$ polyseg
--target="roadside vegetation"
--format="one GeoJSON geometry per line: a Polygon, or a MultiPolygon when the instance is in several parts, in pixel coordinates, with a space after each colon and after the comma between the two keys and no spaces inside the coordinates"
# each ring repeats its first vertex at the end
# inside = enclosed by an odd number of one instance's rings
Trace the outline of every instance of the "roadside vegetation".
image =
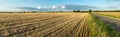
{"type": "Polygon", "coordinates": [[[114,29],[108,24],[107,24],[104,22],[100,20],[92,15],[89,15],[92,17],[89,17],[89,21],[90,33],[90,37],[119,37],[120,36],[120,32],[119,32],[114,29]]]}

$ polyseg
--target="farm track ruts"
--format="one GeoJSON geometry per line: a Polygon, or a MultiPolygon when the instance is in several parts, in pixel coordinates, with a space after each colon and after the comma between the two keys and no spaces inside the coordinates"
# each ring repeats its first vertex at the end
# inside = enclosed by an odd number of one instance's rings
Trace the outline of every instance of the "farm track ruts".
{"type": "MultiPolygon", "coordinates": [[[[63,30],[69,26],[72,25],[73,22],[76,18],[72,19],[71,19],[66,22],[64,22],[65,24],[59,28],[51,32],[50,32],[43,36],[43,37],[50,36],[51,36],[51,35],[56,33],[58,36],[62,31],[63,30]]],[[[54,37],[53,35],[52,37],[54,37]]],[[[77,16],[76,15],[76,17],[77,17],[77,16]]],[[[55,36],[56,36],[56,35],[55,34],[55,36]]]]}
{"type": "MultiPolygon", "coordinates": [[[[23,31],[20,29],[24,29],[27,30],[24,28],[30,28],[32,26],[37,26],[32,24],[35,24],[35,22],[29,22],[25,25],[19,26],[18,27],[14,27],[6,29],[4,29],[0,30],[2,34],[2,31],[9,30],[11,30],[8,32],[13,32],[14,28],[16,30],[20,30],[22,31],[18,31],[21,32],[23,31]]],[[[42,24],[38,21],[35,21],[40,24],[37,25],[42,24]]],[[[52,22],[53,21],[49,21],[47,22],[52,22]]],[[[43,20],[42,23],[44,22],[43,20]]],[[[51,18],[50,20],[52,20],[51,18]]],[[[54,18],[53,20],[55,20],[54,18]]],[[[57,22],[56,20],[55,22],[57,22]]],[[[46,21],[45,23],[47,23],[46,21]]],[[[56,17],[56,19],[57,19],[57,18],[56,17]]],[[[58,20],[59,20],[59,19],[58,18],[58,20]]],[[[48,23],[48,24],[49,24],[50,23],[48,23]]]]}
{"type": "Polygon", "coordinates": [[[17,22],[18,21],[11,23],[13,22],[7,23],[9,24],[5,27],[9,26],[10,27],[18,26],[22,26],[18,24],[26,24],[30,22],[34,22],[47,20],[55,18],[61,17],[63,16],[53,16],[49,18],[41,18],[43,19],[39,18],[34,19],[36,18],[34,18],[30,20],[21,21],[17,22]]]}
{"type": "Polygon", "coordinates": [[[70,31],[70,33],[66,36],[69,37],[89,37],[89,30],[87,22],[87,17],[85,17],[79,21],[76,25],[76,27],[75,25],[72,31],[70,31]]]}
{"type": "Polygon", "coordinates": [[[60,16],[56,17],[52,17],[52,18],[39,20],[40,19],[36,20],[31,21],[31,20],[19,23],[14,23],[13,25],[9,24],[9,27],[5,27],[9,29],[16,27],[25,26],[30,24],[39,23],[38,21],[42,21],[42,22],[47,20],[56,19],[54,18],[59,18],[60,16]],[[16,26],[16,24],[17,24],[17,25],[16,26]]]}
{"type": "MultiPolygon", "coordinates": [[[[11,24],[7,24],[9,25],[3,28],[5,29],[6,28],[10,28],[8,29],[15,27],[21,26],[24,25],[22,26],[35,23],[40,23],[37,21],[43,22],[50,19],[50,20],[53,19],[63,17],[61,16],[55,16],[50,18],[38,19],[38,18],[35,20],[33,19],[22,22],[23,21],[12,23],[12,26],[11,24]]],[[[1,27],[0,31],[2,29],[1,27]]]]}
{"type": "MultiPolygon", "coordinates": [[[[48,29],[50,25],[50,27],[52,27],[56,24],[60,23],[58,22],[59,21],[61,21],[60,24],[61,22],[65,22],[60,20],[63,20],[62,18],[60,19],[59,18],[58,21],[55,21],[54,22],[50,21],[47,22],[51,22],[53,23],[46,23],[42,25],[37,25],[39,27],[37,27],[34,25],[30,25],[33,26],[30,30],[27,30],[31,27],[29,26],[27,26],[28,29],[23,32],[22,31],[18,33],[19,35],[19,33],[23,33],[27,31],[28,32],[32,30],[36,31],[36,29],[41,28],[38,30],[44,29],[48,29]],[[51,26],[51,24],[52,24],[52,25],[51,26]]],[[[54,18],[54,20],[55,20],[55,19],[54,18]]],[[[70,20],[70,19],[69,18],[69,20],[70,20]]],[[[22,35],[23,35],[24,34],[22,34],[22,35]]]]}
{"type": "Polygon", "coordinates": [[[1,29],[0,30],[0,37],[89,37],[89,30],[87,22],[87,15],[89,14],[85,13],[80,13],[76,14],[68,14],[70,15],[66,14],[59,16],[54,16],[50,18],[42,19],[39,20],[39,19],[34,20],[33,18],[33,21],[28,20],[28,21],[16,23],[14,23],[18,25],[13,25],[7,28],[1,29]]]}
{"type": "MultiPolygon", "coordinates": [[[[61,19],[61,20],[58,21],[50,24],[46,24],[46,26],[44,27],[39,27],[36,29],[31,31],[33,32],[34,31],[35,32],[36,30],[36,33],[42,30],[43,31],[50,29],[56,25],[58,24],[66,21],[71,19],[71,16],[70,18],[66,18],[66,20],[61,19]],[[62,20],[63,20],[63,21],[62,22],[62,20]]],[[[31,33],[29,32],[28,32],[29,34],[31,33]]],[[[50,32],[49,30],[48,32],[50,32]]],[[[60,25],[58,25],[58,26],[59,26],[60,25]]],[[[37,33],[37,35],[38,35],[38,34],[37,33]]]]}

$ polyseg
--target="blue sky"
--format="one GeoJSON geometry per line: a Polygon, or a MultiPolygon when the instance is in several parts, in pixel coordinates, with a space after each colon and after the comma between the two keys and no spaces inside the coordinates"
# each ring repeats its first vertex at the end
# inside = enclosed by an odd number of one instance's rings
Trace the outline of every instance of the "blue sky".
{"type": "Polygon", "coordinates": [[[0,0],[0,11],[5,11],[3,10],[9,11],[20,10],[15,7],[25,7],[23,8],[28,7],[41,8],[45,7],[43,8],[49,8],[53,6],[55,6],[55,7],[60,5],[64,5],[68,4],[73,5],[84,5],[96,7],[101,7],[105,9],[106,8],[110,9],[108,8],[113,8],[117,9],[115,8],[120,7],[120,0],[0,0]]]}

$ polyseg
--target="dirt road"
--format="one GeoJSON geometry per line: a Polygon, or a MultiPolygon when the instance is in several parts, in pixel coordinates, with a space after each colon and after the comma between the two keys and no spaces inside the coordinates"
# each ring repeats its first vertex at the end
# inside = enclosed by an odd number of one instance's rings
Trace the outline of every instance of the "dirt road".
{"type": "Polygon", "coordinates": [[[91,14],[97,18],[99,18],[99,19],[104,21],[105,22],[109,24],[114,28],[119,31],[120,31],[120,20],[106,16],[98,14],[93,13],[91,14]]]}

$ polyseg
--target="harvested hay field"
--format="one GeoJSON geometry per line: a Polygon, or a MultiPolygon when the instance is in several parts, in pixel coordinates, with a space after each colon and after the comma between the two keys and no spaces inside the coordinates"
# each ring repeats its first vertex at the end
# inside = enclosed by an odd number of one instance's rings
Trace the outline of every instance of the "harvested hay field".
{"type": "Polygon", "coordinates": [[[87,19],[88,13],[1,13],[0,16],[0,21],[1,19],[0,24],[0,36],[3,37],[14,37],[12,36],[17,37],[31,37],[29,36],[34,37],[51,37],[49,36],[54,37],[64,37],[69,36],[67,37],[72,36],[77,36],[75,37],[85,36],[87,37],[89,34],[89,29],[86,22],[87,22],[87,19]]]}
{"type": "Polygon", "coordinates": [[[119,18],[120,20],[120,12],[97,12],[95,13],[99,14],[112,17],[117,18],[119,18]]]}

